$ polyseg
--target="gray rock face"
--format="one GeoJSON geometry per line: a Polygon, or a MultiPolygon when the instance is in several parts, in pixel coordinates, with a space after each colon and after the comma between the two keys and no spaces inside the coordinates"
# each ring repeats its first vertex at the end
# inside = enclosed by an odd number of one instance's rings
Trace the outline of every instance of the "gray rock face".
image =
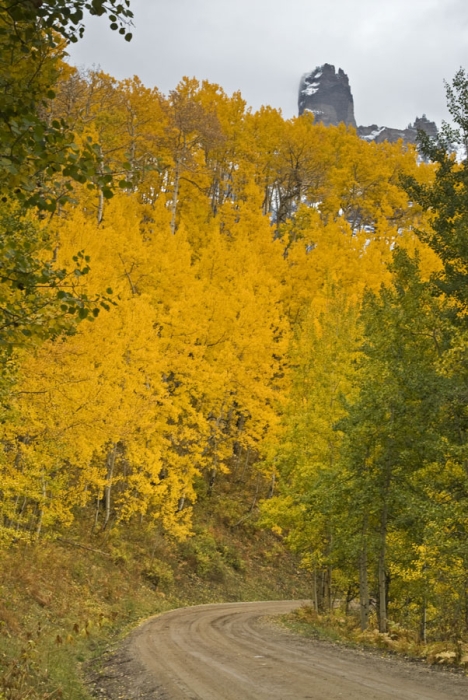
{"type": "Polygon", "coordinates": [[[437,125],[424,115],[416,118],[414,124],[410,124],[406,129],[398,129],[386,127],[380,127],[373,125],[367,127],[361,126],[357,127],[357,133],[363,140],[370,141],[374,141],[379,144],[384,141],[395,142],[401,139],[405,143],[416,143],[418,130],[423,131],[432,137],[437,136],[438,132],[437,125]]]}
{"type": "Polygon", "coordinates": [[[299,90],[299,115],[307,111],[312,112],[317,120],[327,125],[336,125],[342,122],[355,127],[354,106],[353,98],[349,84],[348,77],[341,68],[336,73],[334,65],[324,64],[302,77],[299,90]]]}
{"type": "Polygon", "coordinates": [[[414,130],[419,130],[423,131],[432,138],[436,138],[438,135],[438,129],[436,123],[428,119],[424,113],[421,118],[417,117],[414,123],[413,127],[410,126],[409,128],[414,128],[414,130]]]}
{"type": "Polygon", "coordinates": [[[424,115],[416,118],[414,124],[410,124],[406,129],[397,129],[384,126],[380,127],[374,124],[370,126],[356,126],[354,114],[354,102],[348,77],[340,67],[336,73],[334,65],[325,64],[302,76],[299,91],[299,116],[308,111],[313,113],[316,121],[321,122],[327,126],[343,123],[355,127],[360,138],[378,143],[385,141],[396,142],[401,139],[405,143],[417,143],[417,130],[422,130],[432,137],[437,136],[438,132],[437,126],[424,115]]]}

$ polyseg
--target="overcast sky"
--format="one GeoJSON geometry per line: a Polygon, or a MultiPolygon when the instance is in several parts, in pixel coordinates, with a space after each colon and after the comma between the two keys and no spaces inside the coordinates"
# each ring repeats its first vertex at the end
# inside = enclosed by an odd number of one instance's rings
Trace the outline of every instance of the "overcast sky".
{"type": "Polygon", "coordinates": [[[437,122],[447,118],[443,80],[451,80],[460,66],[468,68],[468,0],[288,0],[130,0],[136,18],[133,41],[128,43],[109,29],[107,19],[90,20],[85,38],[70,51],[72,63],[82,66],[98,65],[119,79],[137,74],[147,86],[156,86],[165,93],[174,88],[183,75],[219,83],[228,94],[238,89],[254,110],[264,103],[282,109],[284,116],[291,117],[297,113],[297,93],[301,75],[326,62],[342,68],[348,74],[354,98],[356,122],[365,126],[372,123],[402,128],[423,113],[437,122]]]}

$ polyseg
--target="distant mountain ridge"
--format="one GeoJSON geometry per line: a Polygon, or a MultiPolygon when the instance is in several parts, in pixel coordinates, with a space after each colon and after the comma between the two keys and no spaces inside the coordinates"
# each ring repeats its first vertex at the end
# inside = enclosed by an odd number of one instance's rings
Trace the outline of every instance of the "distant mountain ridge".
{"type": "Polygon", "coordinates": [[[354,101],[347,74],[340,68],[336,71],[335,66],[326,63],[303,75],[300,82],[298,106],[300,116],[305,112],[310,112],[314,114],[316,120],[328,126],[343,123],[356,128],[359,137],[366,141],[380,143],[384,141],[395,142],[401,139],[406,143],[416,143],[417,131],[422,130],[430,136],[436,136],[438,132],[437,125],[424,115],[416,118],[414,124],[410,124],[406,129],[398,129],[374,124],[369,126],[357,126],[354,113],[354,101]]]}

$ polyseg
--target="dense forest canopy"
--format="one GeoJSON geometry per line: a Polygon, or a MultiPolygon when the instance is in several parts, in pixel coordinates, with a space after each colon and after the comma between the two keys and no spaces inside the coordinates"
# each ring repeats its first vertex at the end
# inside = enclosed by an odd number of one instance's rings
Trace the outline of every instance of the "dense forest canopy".
{"type": "MultiPolygon", "coordinates": [[[[167,97],[135,78],[119,81],[98,70],[80,72],[63,61],[66,44],[82,34],[83,9],[110,16],[111,27],[130,39],[128,2],[0,3],[1,82],[0,343],[1,380],[0,547],[55,536],[77,519],[95,532],[134,525],[180,540],[191,536],[193,505],[242,463],[254,464],[261,486],[263,523],[281,535],[314,574],[316,608],[331,607],[335,598],[359,599],[362,629],[376,610],[380,632],[386,633],[389,617],[437,635],[464,635],[468,630],[467,305],[467,165],[451,156],[447,130],[437,143],[423,141],[424,161],[411,146],[360,141],[353,129],[315,124],[311,115],[288,120],[269,106],[253,113],[238,93],[228,96],[220,86],[185,78],[167,97]]],[[[466,144],[467,77],[461,70],[448,92],[452,113],[462,132],[449,136],[466,144]]]]}

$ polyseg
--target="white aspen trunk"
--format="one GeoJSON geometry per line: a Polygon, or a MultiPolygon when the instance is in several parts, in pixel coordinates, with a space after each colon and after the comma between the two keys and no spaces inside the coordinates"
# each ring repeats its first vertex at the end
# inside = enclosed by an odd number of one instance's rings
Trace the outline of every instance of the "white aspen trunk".
{"type": "Polygon", "coordinates": [[[171,227],[171,231],[174,236],[176,229],[176,220],[178,197],[180,177],[180,168],[179,161],[177,161],[176,166],[175,173],[174,186],[172,208],[171,227]]]}
{"type": "Polygon", "coordinates": [[[98,524],[100,508],[100,501],[99,494],[96,498],[96,506],[94,524],[94,529],[96,529],[98,524]]]}
{"type": "Polygon", "coordinates": [[[211,496],[213,490],[218,471],[219,462],[218,457],[218,432],[220,428],[221,421],[223,417],[223,412],[222,409],[220,414],[216,420],[214,438],[214,448],[213,465],[210,471],[209,481],[208,492],[211,496]]]}
{"type": "MultiPolygon", "coordinates": [[[[380,550],[378,564],[378,589],[379,607],[378,611],[379,625],[379,633],[386,633],[388,625],[387,614],[387,589],[386,566],[386,543],[388,524],[388,502],[392,475],[391,458],[390,453],[385,465],[385,476],[383,492],[382,494],[383,498],[380,526],[380,550]]],[[[393,410],[391,422],[393,425],[393,410]]]]}
{"type": "Polygon", "coordinates": [[[16,531],[18,532],[20,528],[20,524],[25,507],[27,502],[27,498],[25,497],[24,497],[21,509],[17,517],[16,524],[16,531]]]}
{"type": "Polygon", "coordinates": [[[208,493],[211,494],[213,490],[215,483],[217,474],[217,470],[215,465],[210,471],[208,489],[208,493]]]}
{"type": "MultiPolygon", "coordinates": [[[[41,533],[43,521],[43,517],[44,507],[43,504],[40,509],[38,522],[35,535],[36,535],[36,539],[39,539],[41,533]]],[[[42,475],[42,493],[44,501],[45,503],[46,495],[46,486],[44,477],[42,475]]]]}
{"type": "Polygon", "coordinates": [[[109,454],[107,462],[108,469],[107,472],[107,484],[105,488],[105,514],[104,527],[105,529],[110,519],[111,505],[111,498],[112,482],[114,471],[116,456],[116,445],[114,445],[109,454]]]}
{"type": "Polygon", "coordinates": [[[250,509],[251,513],[254,509],[257,503],[259,491],[260,483],[260,474],[258,474],[257,477],[256,483],[256,487],[253,501],[250,509]]]}
{"type": "Polygon", "coordinates": [[[98,209],[97,216],[97,221],[98,225],[102,223],[103,218],[104,206],[104,196],[102,190],[100,190],[99,193],[98,209]]]}
{"type": "Polygon", "coordinates": [[[240,475],[238,481],[242,483],[243,483],[243,481],[244,475],[249,465],[250,457],[250,452],[249,448],[247,448],[246,453],[246,455],[243,467],[240,475]]]}
{"type": "Polygon", "coordinates": [[[233,477],[235,477],[239,468],[242,456],[242,447],[239,445],[238,451],[236,457],[235,463],[231,471],[232,478],[233,477]]]}
{"type": "Polygon", "coordinates": [[[43,514],[43,510],[42,507],[39,514],[39,518],[37,526],[35,535],[36,539],[39,539],[42,527],[43,514]]]}
{"type": "Polygon", "coordinates": [[[137,290],[134,284],[130,275],[130,271],[129,273],[126,268],[125,262],[121,254],[119,252],[119,257],[122,263],[123,269],[124,269],[124,273],[129,283],[132,295],[136,295],[137,294],[137,290]]]}
{"type": "Polygon", "coordinates": [[[211,191],[211,209],[214,216],[216,216],[218,210],[219,194],[220,184],[216,177],[213,181],[211,191]]]}

